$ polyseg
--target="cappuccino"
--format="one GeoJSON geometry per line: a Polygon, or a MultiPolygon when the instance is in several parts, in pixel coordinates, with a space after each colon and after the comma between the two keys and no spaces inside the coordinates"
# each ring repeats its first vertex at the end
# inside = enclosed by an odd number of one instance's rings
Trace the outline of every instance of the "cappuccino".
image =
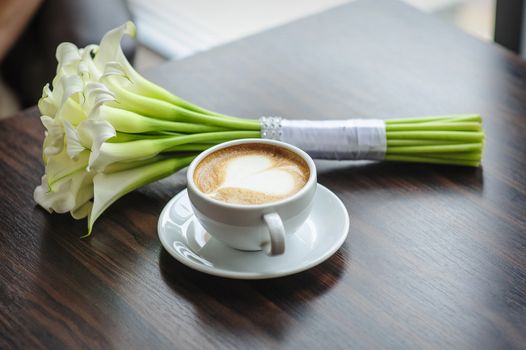
{"type": "Polygon", "coordinates": [[[304,159],[295,153],[285,148],[269,144],[257,143],[245,143],[224,148],[207,155],[197,166],[193,175],[194,183],[201,192],[210,197],[224,202],[240,204],[261,204],[280,200],[291,196],[304,187],[310,176],[309,166],[304,159]]]}

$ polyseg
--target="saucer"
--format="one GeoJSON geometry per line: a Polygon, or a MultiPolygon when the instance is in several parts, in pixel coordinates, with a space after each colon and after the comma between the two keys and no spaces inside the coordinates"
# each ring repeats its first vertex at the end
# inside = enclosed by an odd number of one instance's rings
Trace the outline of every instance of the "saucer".
{"type": "Polygon", "coordinates": [[[339,198],[327,188],[318,183],[312,211],[305,223],[300,227],[296,233],[287,235],[285,254],[269,258],[263,251],[251,252],[238,250],[228,247],[208,234],[199,223],[193,214],[186,188],[169,201],[161,213],[158,224],[158,234],[163,247],[178,261],[191,268],[209,274],[222,277],[240,279],[265,279],[285,276],[303,271],[322,263],[336,252],[346,239],[349,229],[349,218],[347,210],[339,198]]]}

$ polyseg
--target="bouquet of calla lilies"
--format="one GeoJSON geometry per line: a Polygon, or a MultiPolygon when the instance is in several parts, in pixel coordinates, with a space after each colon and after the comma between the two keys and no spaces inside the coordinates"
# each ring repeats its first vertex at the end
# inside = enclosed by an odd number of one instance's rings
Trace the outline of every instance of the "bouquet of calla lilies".
{"type": "Polygon", "coordinates": [[[219,143],[235,139],[267,137],[295,143],[315,157],[338,159],[363,159],[405,161],[472,166],[480,165],[484,136],[479,115],[460,115],[388,120],[371,124],[368,120],[346,124],[342,121],[298,123],[277,118],[246,119],[228,116],[199,107],[176,96],[146,79],[136,72],[123,54],[120,44],[123,35],[135,36],[136,29],[133,23],[129,22],[108,32],[99,44],[78,48],[69,42],[58,45],[56,56],[58,61],[57,72],[51,86],[46,85],[38,105],[46,132],[43,148],[45,171],[41,183],[34,191],[35,201],[49,212],[70,213],[76,219],[88,218],[88,236],[92,231],[93,224],[105,209],[122,196],[142,186],[172,174],[188,165],[199,152],[219,143]],[[308,139],[319,134],[312,151],[308,139]],[[325,137],[327,141],[325,148],[319,149],[325,137]],[[337,138],[356,136],[352,141],[337,138]]]}

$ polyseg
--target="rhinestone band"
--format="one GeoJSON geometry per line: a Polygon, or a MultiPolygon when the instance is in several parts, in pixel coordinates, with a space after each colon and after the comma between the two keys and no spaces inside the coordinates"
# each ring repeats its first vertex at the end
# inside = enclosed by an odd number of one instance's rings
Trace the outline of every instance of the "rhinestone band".
{"type": "Polygon", "coordinates": [[[274,116],[275,117],[266,117],[264,116],[260,118],[261,128],[261,137],[264,139],[271,139],[280,141],[282,138],[282,118],[274,116]]]}

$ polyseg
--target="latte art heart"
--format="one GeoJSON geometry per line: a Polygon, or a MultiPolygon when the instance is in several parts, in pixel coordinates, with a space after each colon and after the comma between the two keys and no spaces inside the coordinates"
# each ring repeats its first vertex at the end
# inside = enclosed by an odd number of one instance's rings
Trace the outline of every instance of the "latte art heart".
{"type": "Polygon", "coordinates": [[[296,154],[284,148],[271,145],[254,143],[228,147],[210,154],[201,161],[194,172],[194,181],[201,191],[211,197],[225,202],[243,204],[259,204],[279,200],[292,195],[301,189],[307,181],[309,176],[308,166],[304,160],[296,154]]]}
{"type": "Polygon", "coordinates": [[[286,195],[296,188],[295,178],[301,174],[299,168],[289,165],[285,165],[275,164],[271,158],[261,155],[248,155],[228,160],[224,172],[224,180],[218,189],[227,188],[241,188],[264,193],[275,196],[286,195]]]}

